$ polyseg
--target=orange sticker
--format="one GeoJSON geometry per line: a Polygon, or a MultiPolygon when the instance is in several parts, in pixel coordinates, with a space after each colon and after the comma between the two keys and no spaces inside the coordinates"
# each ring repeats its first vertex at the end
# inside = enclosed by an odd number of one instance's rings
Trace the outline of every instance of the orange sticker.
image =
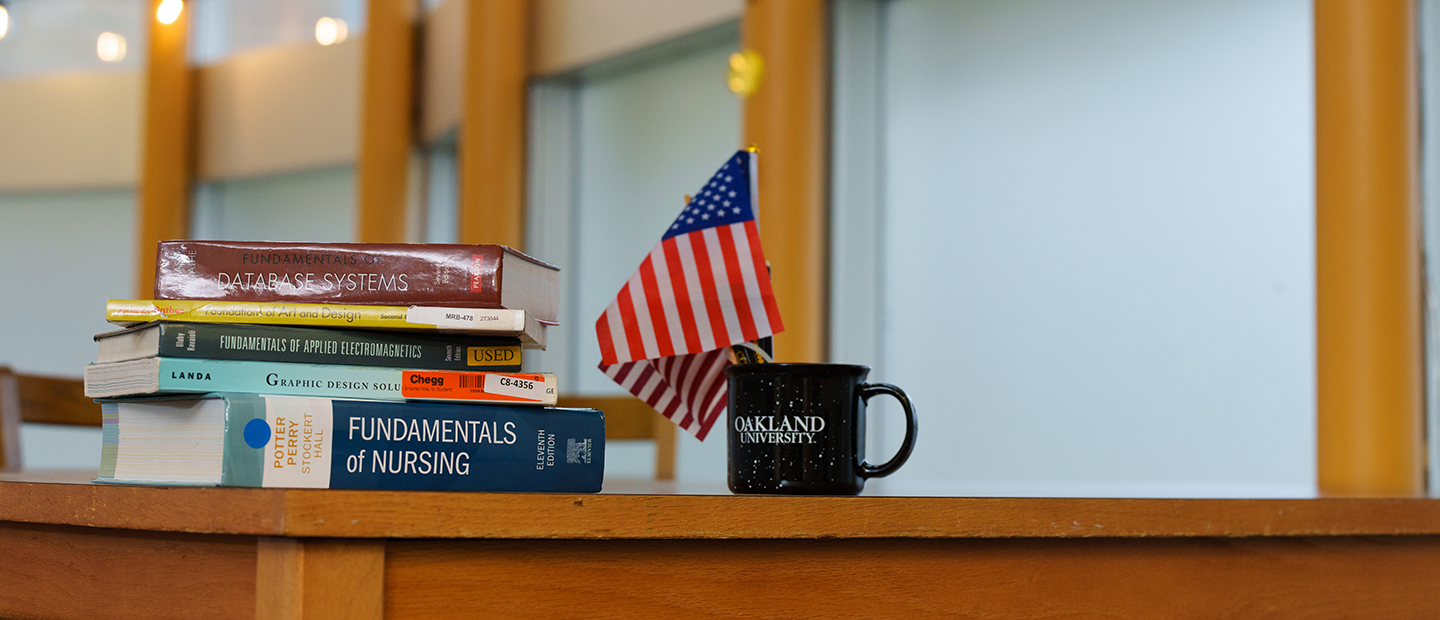
{"type": "Polygon", "coordinates": [[[556,400],[555,377],[548,374],[407,370],[402,372],[401,393],[403,397],[413,399],[460,400],[479,402],[492,402],[554,404],[556,400]]]}

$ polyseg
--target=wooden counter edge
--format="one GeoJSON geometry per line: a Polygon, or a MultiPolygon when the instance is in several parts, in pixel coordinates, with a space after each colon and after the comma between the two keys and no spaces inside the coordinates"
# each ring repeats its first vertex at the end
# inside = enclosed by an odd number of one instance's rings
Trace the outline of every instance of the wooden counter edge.
{"type": "Polygon", "coordinates": [[[463,494],[428,494],[421,503],[413,494],[353,491],[298,491],[287,496],[286,531],[289,536],[424,538],[574,539],[967,538],[1085,538],[1440,535],[1440,501],[1367,499],[1324,500],[1239,500],[741,496],[487,494],[481,499],[463,494]],[[328,516],[344,513],[345,520],[328,516]]]}
{"type": "Polygon", "coordinates": [[[1394,499],[1229,500],[1171,499],[706,496],[700,495],[603,495],[195,488],[0,482],[0,521],[175,532],[325,538],[654,539],[959,538],[1123,538],[1440,535],[1440,500],[1394,499]]]}
{"type": "Polygon", "coordinates": [[[155,531],[215,534],[283,536],[285,518],[284,491],[271,489],[243,489],[203,487],[156,487],[14,481],[0,481],[0,521],[155,531]]]}

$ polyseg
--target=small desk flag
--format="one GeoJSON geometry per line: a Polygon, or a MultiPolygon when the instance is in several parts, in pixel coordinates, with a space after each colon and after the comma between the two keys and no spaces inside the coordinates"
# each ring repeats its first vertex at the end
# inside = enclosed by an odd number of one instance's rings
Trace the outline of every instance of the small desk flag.
{"type": "Polygon", "coordinates": [[[730,365],[729,346],[783,332],[756,224],[756,153],[742,150],[729,159],[686,207],[595,323],[602,357],[600,369],[614,381],[702,441],[727,406],[725,367],[730,365]]]}

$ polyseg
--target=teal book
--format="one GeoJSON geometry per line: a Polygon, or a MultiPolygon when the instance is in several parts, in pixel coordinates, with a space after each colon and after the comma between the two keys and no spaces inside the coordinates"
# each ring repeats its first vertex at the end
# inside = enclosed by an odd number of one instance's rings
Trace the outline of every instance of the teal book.
{"type": "Polygon", "coordinates": [[[604,466],[604,416],[599,410],[447,403],[371,401],[229,393],[103,401],[102,463],[97,481],[111,483],[249,487],[594,493],[601,489],[604,466]]]}
{"type": "MultiPolygon", "coordinates": [[[[226,392],[397,401],[410,398],[447,400],[411,392],[427,392],[429,377],[464,375],[472,380],[503,376],[507,373],[456,373],[452,371],[414,371],[402,368],[273,362],[151,357],[136,360],[88,365],[84,372],[85,396],[92,398],[109,398],[144,395],[226,392]]],[[[538,380],[533,394],[515,396],[491,387],[488,380],[482,381],[483,388],[470,391],[462,400],[469,402],[494,402],[555,405],[557,394],[554,374],[538,373],[517,376],[538,380]]]]}

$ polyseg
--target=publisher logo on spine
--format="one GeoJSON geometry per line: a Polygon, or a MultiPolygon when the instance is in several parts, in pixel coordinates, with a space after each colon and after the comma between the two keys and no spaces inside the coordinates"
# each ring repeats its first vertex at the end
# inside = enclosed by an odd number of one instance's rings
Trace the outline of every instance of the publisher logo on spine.
{"type": "Polygon", "coordinates": [[[818,443],[818,435],[825,430],[825,419],[820,416],[740,416],[735,419],[734,424],[741,443],[800,444],[811,444],[818,443]]]}
{"type": "Polygon", "coordinates": [[[591,463],[592,453],[592,446],[591,439],[587,438],[583,439],[567,438],[566,451],[566,463],[570,464],[583,463],[587,464],[591,463]]]}
{"type": "Polygon", "coordinates": [[[484,256],[480,254],[472,254],[472,260],[470,270],[470,292],[482,292],[482,275],[484,263],[484,256]]]}

